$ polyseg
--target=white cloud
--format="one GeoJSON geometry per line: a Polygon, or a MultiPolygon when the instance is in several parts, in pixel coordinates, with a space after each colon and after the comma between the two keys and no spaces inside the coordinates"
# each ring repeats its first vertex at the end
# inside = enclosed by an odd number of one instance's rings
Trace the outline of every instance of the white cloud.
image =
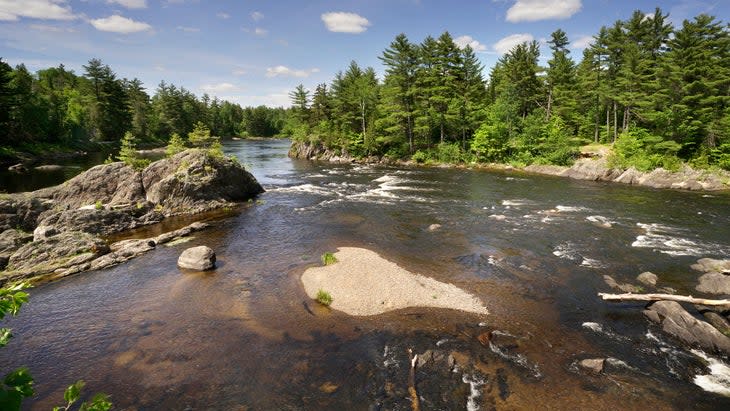
{"type": "Polygon", "coordinates": [[[217,17],[223,19],[229,19],[231,16],[229,14],[222,12],[220,12],[216,14],[217,17]]]}
{"type": "Polygon", "coordinates": [[[321,18],[328,30],[333,32],[352,33],[356,34],[364,32],[371,24],[367,19],[355,13],[341,12],[329,12],[321,15],[321,18]]]}
{"type": "Polygon", "coordinates": [[[109,17],[89,20],[90,22],[97,30],[111,32],[126,34],[151,30],[152,28],[149,24],[142,22],[134,21],[134,20],[117,15],[113,15],[109,17]]]}
{"type": "Polygon", "coordinates": [[[234,69],[232,72],[233,75],[238,76],[242,76],[247,74],[247,72],[245,69],[237,68],[239,69],[234,69]]]}
{"type": "Polygon", "coordinates": [[[513,34],[503,38],[498,41],[493,45],[493,49],[500,54],[504,54],[510,51],[514,47],[524,42],[529,42],[535,39],[531,34],[525,33],[519,34],[513,34]]]}
{"type": "Polygon", "coordinates": [[[571,42],[571,48],[576,50],[580,49],[584,49],[588,47],[593,43],[594,39],[592,36],[582,36],[571,42]]]}
{"type": "Polygon", "coordinates": [[[107,0],[107,3],[112,4],[118,4],[124,7],[131,9],[142,9],[147,8],[146,0],[107,0]]]}
{"type": "Polygon", "coordinates": [[[464,49],[467,45],[471,47],[474,51],[479,52],[485,52],[488,48],[475,39],[468,35],[464,35],[454,39],[454,42],[459,48],[464,49]]]}
{"type": "Polygon", "coordinates": [[[181,31],[188,32],[200,32],[200,29],[198,28],[193,27],[177,26],[176,29],[181,31]]]}
{"type": "Polygon", "coordinates": [[[567,19],[579,11],[582,6],[582,0],[516,0],[515,4],[507,10],[506,20],[513,23],[526,21],[530,22],[534,21],[560,19],[567,19]]]}
{"type": "Polygon", "coordinates": [[[260,36],[265,36],[268,34],[268,30],[261,28],[255,28],[254,33],[255,35],[260,36]]]}
{"type": "Polygon", "coordinates": [[[200,86],[201,90],[207,93],[216,94],[222,94],[234,92],[240,90],[239,87],[231,83],[223,82],[224,83],[208,84],[204,84],[200,86]]]}
{"type": "Polygon", "coordinates": [[[32,24],[28,27],[34,30],[45,32],[59,33],[63,32],[67,32],[71,33],[76,31],[75,30],[71,28],[63,28],[49,25],[39,24],[32,24]]]}
{"type": "Polygon", "coordinates": [[[256,11],[255,11],[250,14],[251,19],[252,19],[257,22],[258,21],[262,20],[264,18],[264,14],[260,12],[256,11]]]}
{"type": "Polygon", "coordinates": [[[282,65],[274,67],[270,67],[266,69],[266,76],[269,77],[301,77],[299,78],[307,77],[313,73],[319,72],[319,68],[314,68],[307,70],[298,70],[292,69],[282,65]]]}
{"type": "Polygon", "coordinates": [[[16,21],[21,17],[40,19],[59,20],[71,20],[76,18],[72,13],[71,7],[67,4],[67,0],[0,0],[0,21],[16,21]]]}

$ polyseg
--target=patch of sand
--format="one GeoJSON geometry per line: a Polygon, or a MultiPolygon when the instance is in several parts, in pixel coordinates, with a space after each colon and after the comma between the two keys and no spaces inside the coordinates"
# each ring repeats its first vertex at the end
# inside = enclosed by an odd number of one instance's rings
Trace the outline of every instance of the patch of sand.
{"type": "Polygon", "coordinates": [[[488,314],[487,309],[478,298],[453,285],[440,282],[424,276],[411,273],[370,250],[360,248],[342,247],[334,254],[339,262],[326,266],[309,268],[302,275],[301,280],[307,295],[314,299],[320,289],[330,293],[333,299],[331,308],[356,316],[364,316],[380,314],[390,311],[411,307],[431,307],[452,309],[481,314],[488,314]]]}

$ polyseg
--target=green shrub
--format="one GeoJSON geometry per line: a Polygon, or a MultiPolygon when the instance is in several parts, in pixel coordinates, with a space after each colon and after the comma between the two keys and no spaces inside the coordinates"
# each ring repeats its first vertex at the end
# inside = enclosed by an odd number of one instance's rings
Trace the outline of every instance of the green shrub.
{"type": "Polygon", "coordinates": [[[166,148],[166,156],[170,157],[176,154],[185,150],[186,149],[185,142],[182,138],[178,133],[173,133],[166,148]]]}
{"type": "Polygon", "coordinates": [[[417,163],[423,163],[427,162],[430,158],[430,157],[427,152],[425,152],[421,150],[417,150],[411,157],[411,160],[417,163]]]}
{"type": "Polygon", "coordinates": [[[319,289],[317,293],[316,300],[316,301],[325,306],[330,306],[333,300],[333,299],[330,293],[321,289],[319,289]]]}
{"type": "Polygon", "coordinates": [[[677,171],[681,166],[681,162],[677,156],[677,154],[681,148],[680,144],[670,140],[664,141],[662,137],[653,135],[641,128],[636,128],[627,133],[623,133],[619,136],[614,145],[614,150],[612,154],[609,158],[609,166],[615,168],[624,169],[633,167],[640,171],[650,171],[656,168],[661,167],[671,171],[677,171]]]}
{"type": "Polygon", "coordinates": [[[148,159],[144,159],[139,156],[136,150],[137,138],[130,132],[126,132],[121,141],[121,145],[119,153],[117,156],[118,160],[123,162],[129,166],[136,170],[143,170],[150,162],[148,159]]]}
{"type": "Polygon", "coordinates": [[[102,210],[104,207],[101,201],[99,200],[98,199],[95,203],[95,209],[98,210],[102,210]]]}
{"type": "Polygon", "coordinates": [[[323,264],[325,266],[333,264],[337,262],[338,261],[334,255],[334,254],[330,252],[326,252],[321,256],[321,260],[323,264]]]}

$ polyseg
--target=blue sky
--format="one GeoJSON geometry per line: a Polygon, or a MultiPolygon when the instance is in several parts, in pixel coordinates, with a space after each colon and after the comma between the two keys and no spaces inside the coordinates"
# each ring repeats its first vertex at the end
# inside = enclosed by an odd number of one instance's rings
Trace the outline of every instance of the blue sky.
{"type": "MultiPolygon", "coordinates": [[[[543,42],[557,27],[566,31],[572,43],[574,60],[580,59],[582,50],[602,25],[610,25],[617,19],[627,19],[635,9],[650,13],[659,5],[675,25],[700,13],[709,13],[728,23],[730,19],[730,0],[617,1],[613,0],[325,0],[318,1],[282,0],[0,0],[0,57],[12,65],[23,63],[32,71],[62,64],[82,75],[82,66],[92,58],[99,58],[113,69],[119,77],[140,78],[151,95],[161,80],[185,87],[198,95],[205,93],[245,105],[289,105],[287,93],[299,83],[312,90],[320,82],[329,82],[336,72],[345,69],[351,60],[383,72],[378,57],[396,35],[403,31],[412,42],[420,42],[427,35],[437,36],[447,29],[459,44],[470,43],[486,67],[491,67],[502,53],[518,42],[533,39],[543,42]]],[[[548,48],[543,46],[543,60],[547,60],[548,48]]]]}

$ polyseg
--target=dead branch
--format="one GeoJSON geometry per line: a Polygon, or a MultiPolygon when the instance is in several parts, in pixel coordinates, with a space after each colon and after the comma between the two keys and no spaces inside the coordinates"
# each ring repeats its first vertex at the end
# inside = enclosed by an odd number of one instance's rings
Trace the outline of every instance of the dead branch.
{"type": "Polygon", "coordinates": [[[668,301],[684,302],[694,304],[706,306],[730,306],[730,299],[715,300],[711,299],[695,298],[691,296],[686,296],[667,294],[635,294],[631,293],[619,294],[598,293],[599,297],[606,301],[659,301],[663,300],[668,301]]]}
{"type": "Polygon", "coordinates": [[[412,349],[408,348],[408,353],[410,361],[410,366],[408,382],[409,385],[408,390],[411,398],[413,411],[420,411],[420,403],[418,395],[416,390],[415,379],[415,370],[418,359],[418,354],[413,355],[412,349]]]}

